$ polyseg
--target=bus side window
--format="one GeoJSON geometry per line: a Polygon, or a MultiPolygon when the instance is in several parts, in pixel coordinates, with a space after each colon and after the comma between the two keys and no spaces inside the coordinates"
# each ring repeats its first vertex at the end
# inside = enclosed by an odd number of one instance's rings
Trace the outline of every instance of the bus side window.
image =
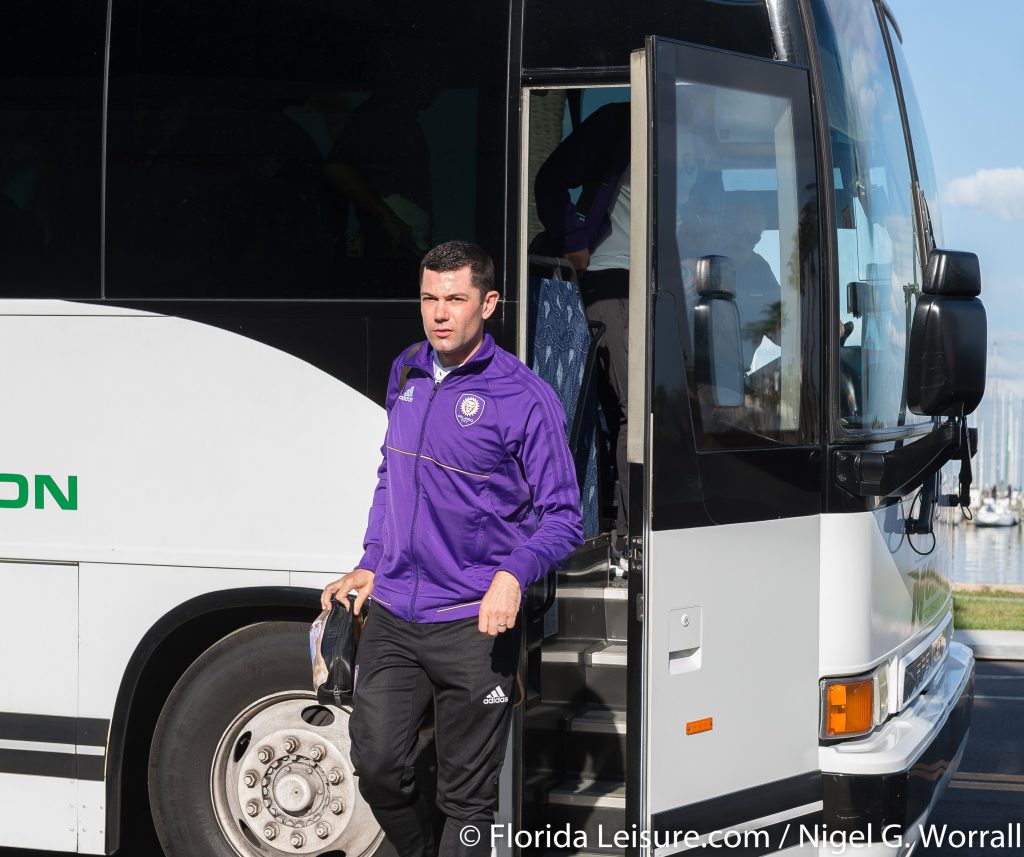
{"type": "Polygon", "coordinates": [[[0,182],[0,298],[100,297],[100,217],[103,62],[107,4],[98,2],[59,3],[46,0],[5,4],[0,39],[0,182]],[[73,32],[74,39],[61,37],[73,32]]]}
{"type": "MultiPolygon", "coordinates": [[[[814,426],[801,423],[801,391],[804,386],[802,350],[806,345],[800,259],[807,250],[807,236],[800,233],[809,182],[797,180],[814,167],[796,144],[792,102],[784,97],[699,83],[682,83],[676,87],[677,148],[675,170],[676,238],[686,319],[692,347],[694,312],[698,302],[694,275],[699,259],[711,256],[724,258],[739,319],[743,387],[741,400],[722,408],[716,397],[698,392],[705,447],[731,443],[729,436],[746,437],[741,443],[761,443],[814,434],[814,426]]],[[[732,373],[731,366],[721,366],[723,373],[732,373]]]]}
{"type": "Polygon", "coordinates": [[[349,4],[257,2],[183,5],[169,0],[121,0],[112,19],[106,246],[107,296],[135,298],[409,298],[415,294],[420,257],[433,244],[455,237],[479,242],[494,254],[500,248],[507,23],[496,7],[464,1],[442,5],[402,4],[388,11],[349,4]]]}

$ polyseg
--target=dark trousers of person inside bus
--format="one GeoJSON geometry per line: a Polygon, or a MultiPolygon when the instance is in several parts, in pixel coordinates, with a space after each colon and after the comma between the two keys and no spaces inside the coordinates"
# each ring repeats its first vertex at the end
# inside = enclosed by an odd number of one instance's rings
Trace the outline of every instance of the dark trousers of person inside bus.
{"type": "Polygon", "coordinates": [[[599,270],[588,270],[581,276],[580,287],[588,321],[603,323],[605,328],[597,354],[597,368],[598,394],[614,447],[618,480],[616,489],[617,509],[616,527],[620,550],[627,536],[628,482],[627,442],[628,336],[628,307],[629,273],[627,269],[612,268],[599,270]]]}
{"type": "Polygon", "coordinates": [[[369,614],[358,647],[356,681],[350,727],[352,758],[360,791],[400,857],[490,857],[491,831],[498,794],[498,780],[510,726],[521,631],[519,624],[495,637],[479,632],[477,617],[441,623],[413,623],[402,620],[376,604],[369,614]],[[429,705],[434,704],[437,759],[437,808],[447,817],[439,845],[435,843],[430,802],[417,788],[415,766],[419,730],[429,705]]]}

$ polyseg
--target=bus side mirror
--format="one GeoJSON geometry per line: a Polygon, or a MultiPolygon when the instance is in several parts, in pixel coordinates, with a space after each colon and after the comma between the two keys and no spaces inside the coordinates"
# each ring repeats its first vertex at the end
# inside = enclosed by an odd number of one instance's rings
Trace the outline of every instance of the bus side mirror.
{"type": "Polygon", "coordinates": [[[922,293],[915,310],[910,336],[907,382],[907,403],[912,413],[930,416],[950,416],[973,413],[984,394],[987,347],[987,321],[985,309],[978,297],[981,287],[980,268],[977,256],[971,253],[934,249],[929,256],[922,293]]]}
{"type": "Polygon", "coordinates": [[[694,311],[694,364],[697,383],[703,394],[709,394],[714,405],[720,407],[738,407],[744,402],[744,372],[739,315],[735,300],[735,270],[731,260],[724,256],[708,255],[697,260],[694,272],[698,302],[694,311]]]}

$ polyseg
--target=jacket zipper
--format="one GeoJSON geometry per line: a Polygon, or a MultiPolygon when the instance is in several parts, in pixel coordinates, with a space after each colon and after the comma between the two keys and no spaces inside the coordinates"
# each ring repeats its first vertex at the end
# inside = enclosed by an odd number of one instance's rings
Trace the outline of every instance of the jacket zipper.
{"type": "Polygon", "coordinates": [[[422,446],[430,411],[441,381],[435,381],[424,416],[416,449],[416,459],[414,463],[414,483],[416,493],[410,531],[411,540],[415,569],[415,576],[414,587],[410,603],[410,621],[415,621],[415,606],[420,580],[420,563],[416,546],[416,526],[420,501],[420,470],[422,446]]]}

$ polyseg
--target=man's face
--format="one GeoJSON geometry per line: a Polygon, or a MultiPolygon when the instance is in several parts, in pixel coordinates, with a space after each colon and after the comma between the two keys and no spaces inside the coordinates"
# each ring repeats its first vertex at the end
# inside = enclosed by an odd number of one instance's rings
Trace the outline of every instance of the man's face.
{"type": "Polygon", "coordinates": [[[420,288],[421,310],[425,334],[443,366],[457,366],[464,362],[476,351],[483,339],[484,321],[493,314],[499,295],[495,290],[483,295],[473,283],[471,269],[467,266],[454,271],[439,272],[423,270],[420,288]]]}

